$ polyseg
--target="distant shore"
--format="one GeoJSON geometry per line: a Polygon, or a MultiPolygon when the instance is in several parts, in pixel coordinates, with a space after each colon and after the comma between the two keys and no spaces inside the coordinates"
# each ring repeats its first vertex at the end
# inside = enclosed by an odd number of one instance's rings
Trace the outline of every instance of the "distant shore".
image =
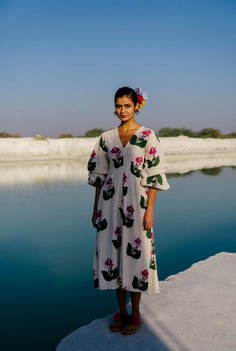
{"type": "MultiPolygon", "coordinates": [[[[13,161],[33,161],[62,159],[66,160],[73,159],[79,159],[88,156],[96,142],[98,137],[88,138],[64,138],[56,139],[36,140],[32,137],[26,137],[24,138],[0,138],[0,162],[13,161]]],[[[191,138],[183,135],[176,137],[160,137],[162,148],[165,155],[192,155],[193,159],[195,154],[221,154],[236,153],[236,138],[229,139],[207,138],[191,138]]]]}

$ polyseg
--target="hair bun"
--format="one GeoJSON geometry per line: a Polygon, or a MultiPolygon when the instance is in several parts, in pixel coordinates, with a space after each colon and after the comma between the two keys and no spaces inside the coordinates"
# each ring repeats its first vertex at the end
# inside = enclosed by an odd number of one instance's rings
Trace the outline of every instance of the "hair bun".
{"type": "Polygon", "coordinates": [[[147,93],[142,90],[144,89],[140,88],[136,88],[135,91],[137,95],[138,109],[141,109],[143,107],[147,100],[147,93]]]}

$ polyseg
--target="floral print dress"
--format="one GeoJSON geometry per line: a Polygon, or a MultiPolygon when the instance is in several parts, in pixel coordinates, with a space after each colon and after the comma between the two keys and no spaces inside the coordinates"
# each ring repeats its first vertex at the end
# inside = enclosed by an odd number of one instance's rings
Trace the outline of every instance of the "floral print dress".
{"type": "Polygon", "coordinates": [[[88,184],[93,186],[100,185],[101,189],[98,201],[96,234],[93,261],[93,277],[94,287],[102,290],[107,289],[116,289],[120,287],[124,290],[139,292],[156,293],[160,292],[157,269],[153,228],[147,230],[143,229],[142,223],[148,200],[147,186],[161,190],[168,190],[170,186],[167,181],[165,173],[167,168],[158,137],[152,129],[141,126],[133,135],[124,148],[119,137],[118,127],[103,132],[99,137],[92,151],[87,166],[88,172],[88,184]]]}

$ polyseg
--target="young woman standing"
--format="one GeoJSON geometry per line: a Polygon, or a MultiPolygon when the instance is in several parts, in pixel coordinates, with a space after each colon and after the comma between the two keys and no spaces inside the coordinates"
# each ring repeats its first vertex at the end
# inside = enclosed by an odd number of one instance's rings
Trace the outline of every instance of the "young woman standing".
{"type": "Polygon", "coordinates": [[[137,123],[134,118],[147,99],[146,94],[139,89],[134,90],[126,86],[117,90],[114,98],[115,108],[115,114],[121,122],[119,126],[104,132],[100,135],[88,161],[87,168],[89,172],[88,183],[96,188],[95,198],[92,219],[92,223],[96,230],[95,247],[93,261],[93,275],[94,287],[98,289],[115,289],[120,311],[115,313],[110,327],[110,331],[120,331],[125,335],[135,333],[141,325],[141,320],[139,307],[142,293],[160,293],[158,279],[153,228],[154,224],[154,207],[156,196],[158,190],[168,190],[169,186],[165,174],[167,167],[160,145],[160,140],[153,130],[137,123]],[[126,298],[129,290],[132,306],[132,315],[128,315],[126,307],[126,298]]]}

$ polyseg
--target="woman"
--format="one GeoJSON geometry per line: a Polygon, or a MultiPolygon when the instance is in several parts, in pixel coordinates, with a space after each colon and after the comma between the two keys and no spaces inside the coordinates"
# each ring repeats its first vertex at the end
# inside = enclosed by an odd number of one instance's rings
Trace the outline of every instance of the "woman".
{"type": "Polygon", "coordinates": [[[103,132],[98,139],[88,162],[88,183],[96,188],[92,222],[96,230],[95,247],[93,261],[93,275],[94,287],[102,290],[107,289],[116,289],[116,293],[120,311],[115,313],[109,329],[114,332],[119,331],[126,335],[135,333],[141,325],[139,306],[142,292],[151,293],[160,293],[157,272],[153,227],[154,223],[154,205],[157,191],[170,189],[165,174],[167,167],[160,146],[159,139],[153,130],[137,123],[134,118],[146,101],[146,94],[139,89],[134,90],[125,86],[116,92],[114,100],[115,104],[115,114],[121,122],[118,127],[103,132]],[[126,307],[126,301],[127,291],[131,292],[132,314],[128,315],[126,307]]]}

